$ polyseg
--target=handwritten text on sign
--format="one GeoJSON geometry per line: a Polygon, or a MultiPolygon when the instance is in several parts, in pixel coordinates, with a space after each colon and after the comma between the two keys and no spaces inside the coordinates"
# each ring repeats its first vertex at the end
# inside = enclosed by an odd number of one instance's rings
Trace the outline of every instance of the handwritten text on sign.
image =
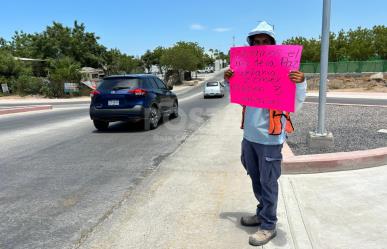
{"type": "Polygon", "coordinates": [[[290,70],[298,70],[300,65],[300,61],[302,50],[302,46],[294,45],[276,45],[274,46],[263,46],[235,47],[230,49],[230,66],[234,73],[230,80],[230,84],[231,102],[248,106],[274,109],[292,112],[294,111],[295,91],[295,84],[288,77],[290,70]]]}

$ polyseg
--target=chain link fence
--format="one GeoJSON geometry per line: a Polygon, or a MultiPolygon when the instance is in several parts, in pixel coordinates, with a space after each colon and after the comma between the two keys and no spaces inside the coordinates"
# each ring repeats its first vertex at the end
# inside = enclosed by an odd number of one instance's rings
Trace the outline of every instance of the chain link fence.
{"type": "MultiPolygon", "coordinates": [[[[328,73],[352,73],[375,72],[387,72],[387,60],[378,60],[376,61],[345,61],[333,62],[329,62],[328,67],[328,73]]],[[[305,73],[320,73],[320,63],[301,63],[301,71],[305,73]]]]}

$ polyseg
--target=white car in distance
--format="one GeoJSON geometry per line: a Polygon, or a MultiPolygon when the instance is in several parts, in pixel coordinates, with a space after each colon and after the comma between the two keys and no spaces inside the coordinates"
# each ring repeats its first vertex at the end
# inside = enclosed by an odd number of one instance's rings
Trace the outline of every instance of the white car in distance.
{"type": "Polygon", "coordinates": [[[203,95],[204,93],[204,98],[211,97],[215,97],[215,96],[219,97],[223,97],[225,89],[224,91],[225,86],[222,82],[218,81],[211,81],[205,83],[204,90],[203,95]]]}

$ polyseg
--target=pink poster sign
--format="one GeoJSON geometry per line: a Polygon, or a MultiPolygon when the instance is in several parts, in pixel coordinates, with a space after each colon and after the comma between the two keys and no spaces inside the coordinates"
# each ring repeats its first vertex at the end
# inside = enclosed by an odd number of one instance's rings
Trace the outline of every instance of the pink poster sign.
{"type": "Polygon", "coordinates": [[[230,88],[231,102],[253,107],[266,108],[294,112],[295,96],[296,85],[289,79],[288,75],[291,70],[298,70],[300,65],[300,61],[302,50],[302,46],[296,45],[269,45],[267,46],[234,47],[230,49],[230,67],[234,73],[230,80],[230,88]]]}

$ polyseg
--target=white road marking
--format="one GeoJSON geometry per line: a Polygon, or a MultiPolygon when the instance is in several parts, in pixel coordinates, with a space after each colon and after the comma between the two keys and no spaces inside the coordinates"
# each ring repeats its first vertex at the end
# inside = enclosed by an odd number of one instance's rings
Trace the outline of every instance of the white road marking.
{"type": "Polygon", "coordinates": [[[20,138],[23,138],[27,136],[36,135],[42,135],[47,132],[52,131],[59,129],[62,129],[69,128],[69,132],[71,132],[71,129],[76,129],[77,125],[84,122],[90,122],[90,125],[92,125],[91,121],[89,116],[85,117],[83,117],[72,119],[66,121],[60,120],[54,123],[43,124],[39,126],[34,126],[34,127],[18,129],[7,132],[0,135],[0,139],[3,143],[7,140],[12,140],[20,138]]]}
{"type": "Polygon", "coordinates": [[[77,110],[88,109],[89,107],[89,105],[79,106],[78,104],[77,107],[57,107],[53,106],[53,109],[43,110],[33,111],[16,113],[6,114],[0,115],[0,120],[2,119],[6,119],[10,117],[21,116],[28,116],[41,113],[45,113],[50,112],[50,113],[57,112],[63,112],[69,110],[77,110]]]}
{"type": "Polygon", "coordinates": [[[376,132],[383,133],[387,134],[387,129],[381,129],[376,132]]]}

